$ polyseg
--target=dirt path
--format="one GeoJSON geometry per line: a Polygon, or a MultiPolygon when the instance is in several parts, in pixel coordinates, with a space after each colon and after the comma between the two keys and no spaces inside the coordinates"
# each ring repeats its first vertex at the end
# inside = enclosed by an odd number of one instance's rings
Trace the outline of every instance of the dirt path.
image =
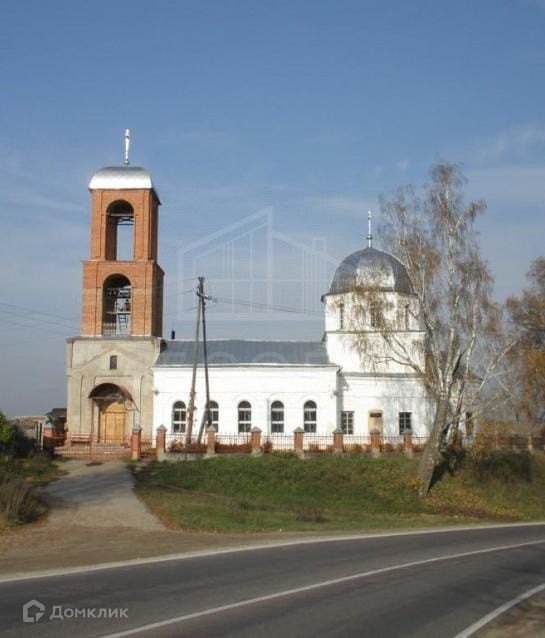
{"type": "Polygon", "coordinates": [[[64,528],[69,525],[74,525],[94,527],[124,527],[150,531],[160,531],[166,528],[146,508],[133,492],[133,478],[126,463],[119,461],[112,461],[97,465],[90,465],[87,461],[73,460],[63,464],[62,469],[66,471],[67,475],[47,486],[44,491],[45,496],[52,508],[44,526],[51,528],[64,528]]]}
{"type": "MultiPolygon", "coordinates": [[[[111,461],[98,465],[87,465],[88,461],[74,460],[63,463],[62,468],[67,474],[44,489],[44,495],[50,506],[50,513],[40,522],[18,528],[11,528],[0,535],[0,574],[11,574],[46,569],[87,565],[190,551],[247,544],[288,537],[284,534],[219,534],[176,531],[166,528],[155,516],[151,514],[133,492],[133,479],[126,462],[111,461]]],[[[314,534],[289,534],[296,538],[314,534]]]]}

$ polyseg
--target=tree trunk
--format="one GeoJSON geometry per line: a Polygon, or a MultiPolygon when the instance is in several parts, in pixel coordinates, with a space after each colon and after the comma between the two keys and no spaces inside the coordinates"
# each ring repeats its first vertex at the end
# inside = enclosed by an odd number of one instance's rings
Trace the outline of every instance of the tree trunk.
{"type": "Polygon", "coordinates": [[[443,439],[449,408],[449,400],[447,395],[442,395],[437,401],[437,407],[432,430],[419,464],[419,476],[420,482],[419,495],[422,499],[427,495],[431,486],[433,475],[441,456],[441,444],[443,439]]]}

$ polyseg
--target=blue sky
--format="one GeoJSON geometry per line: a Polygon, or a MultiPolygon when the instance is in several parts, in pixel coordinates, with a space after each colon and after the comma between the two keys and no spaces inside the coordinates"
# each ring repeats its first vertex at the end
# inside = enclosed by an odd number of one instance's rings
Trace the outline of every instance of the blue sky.
{"type": "MultiPolygon", "coordinates": [[[[187,316],[176,322],[178,252],[198,239],[265,209],[274,211],[274,230],[302,243],[326,237],[328,255],[338,260],[361,246],[367,208],[376,208],[376,197],[402,184],[424,182],[429,165],[439,157],[461,163],[469,180],[468,195],[488,200],[489,210],[480,224],[484,253],[496,277],[497,299],[520,290],[530,261],[543,252],[545,184],[545,0],[338,2],[12,2],[3,1],[0,33],[0,230],[3,241],[0,304],[0,407],[10,414],[43,412],[54,405],[64,405],[64,337],[78,332],[81,264],[88,252],[88,179],[98,167],[121,162],[121,138],[124,127],[133,129],[132,162],[149,168],[162,197],[160,261],[167,274],[167,330],[176,327],[179,338],[191,334],[187,316]]],[[[236,336],[321,338],[321,318],[309,315],[305,322],[276,318],[267,322],[212,322],[211,337],[236,336]]]]}

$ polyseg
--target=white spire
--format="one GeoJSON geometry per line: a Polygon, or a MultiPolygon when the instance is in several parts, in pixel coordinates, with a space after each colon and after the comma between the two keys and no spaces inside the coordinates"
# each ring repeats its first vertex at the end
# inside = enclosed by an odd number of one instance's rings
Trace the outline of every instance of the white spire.
{"type": "Polygon", "coordinates": [[[130,138],[130,130],[126,128],[124,138],[124,165],[127,166],[129,165],[129,160],[130,138]]]}
{"type": "Polygon", "coordinates": [[[372,241],[373,237],[372,232],[372,214],[370,209],[368,212],[368,233],[367,237],[368,247],[371,248],[372,246],[372,241]]]}

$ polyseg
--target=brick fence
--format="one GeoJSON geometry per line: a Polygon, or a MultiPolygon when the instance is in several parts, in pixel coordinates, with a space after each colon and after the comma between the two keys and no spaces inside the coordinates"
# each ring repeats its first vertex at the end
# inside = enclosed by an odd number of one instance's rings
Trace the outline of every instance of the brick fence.
{"type": "MultiPolygon", "coordinates": [[[[375,456],[396,452],[410,456],[423,451],[428,437],[418,437],[406,432],[401,436],[383,436],[378,433],[373,433],[367,436],[343,434],[339,428],[330,434],[320,435],[304,432],[300,427],[290,434],[264,434],[257,426],[247,433],[229,435],[217,433],[213,427],[208,428],[200,441],[195,435],[187,446],[184,433],[169,434],[163,425],[157,431],[156,441],[143,437],[141,429],[137,428],[129,435],[120,439],[95,441],[89,436],[77,436],[47,437],[44,432],[43,448],[52,450],[57,455],[72,458],[128,458],[134,460],[142,458],[173,459],[186,454],[212,456],[219,454],[249,454],[256,455],[283,452],[293,452],[301,457],[318,454],[368,454],[375,456]]],[[[472,437],[460,437],[450,443],[466,448],[479,447],[491,449],[527,450],[531,452],[545,449],[545,437],[528,434],[506,435],[494,434],[483,434],[472,437]]]]}

